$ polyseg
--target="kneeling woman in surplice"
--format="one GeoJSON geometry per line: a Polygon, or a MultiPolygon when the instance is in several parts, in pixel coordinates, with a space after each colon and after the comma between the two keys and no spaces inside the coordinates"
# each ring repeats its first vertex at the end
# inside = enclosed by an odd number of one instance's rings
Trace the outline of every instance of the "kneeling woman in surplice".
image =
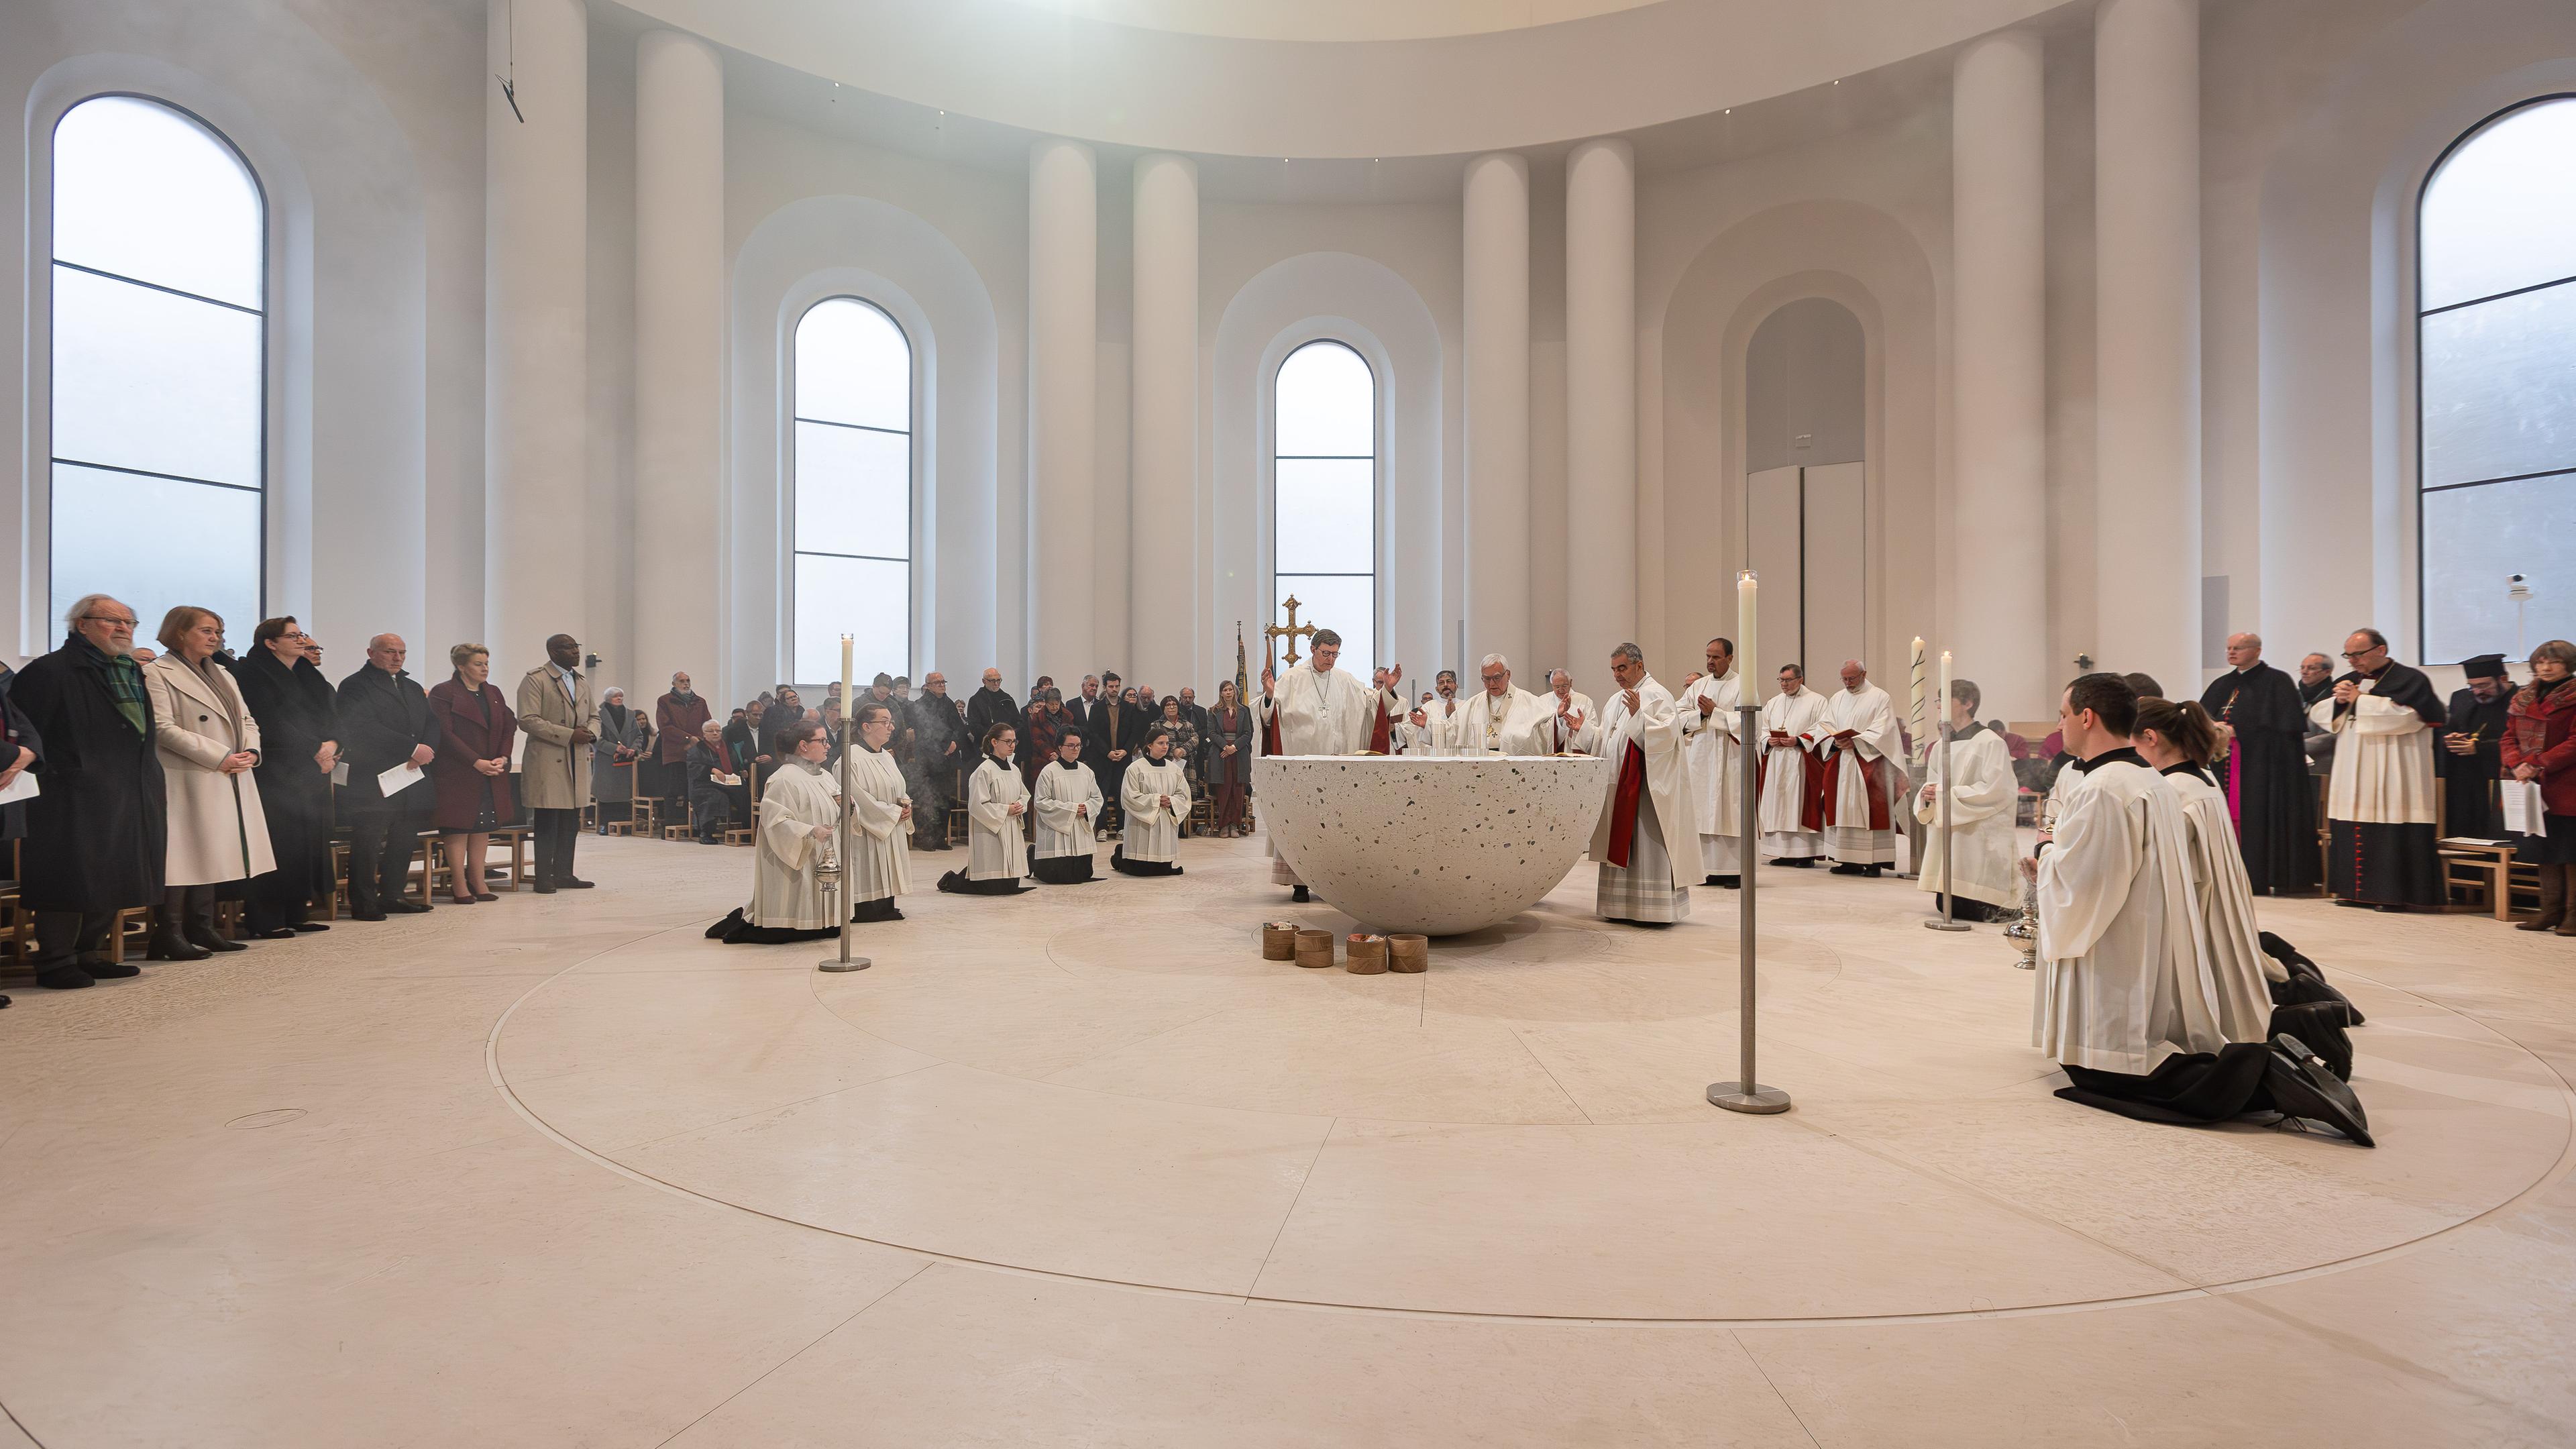
{"type": "Polygon", "coordinates": [[[1130,764],[1121,786],[1121,805],[1127,821],[1122,843],[1113,854],[1112,866],[1122,873],[1138,876],[1179,875],[1183,869],[1175,863],[1180,828],[1190,807],[1191,794],[1183,767],[1170,756],[1172,734],[1158,725],[1148,735],[1144,757],[1130,764]]]}
{"type": "Polygon", "coordinates": [[[2216,727],[2198,702],[2148,698],[2140,700],[2133,738],[2137,751],[2181,802],[2190,862],[2196,884],[2201,945],[2213,985],[2221,1029],[2230,1041],[2260,1040],[2268,1035],[2273,1012],[2269,981],[2289,974],[2262,949],[2248,877],[2226,797],[2207,770],[2218,742],[2216,727]]]}
{"type": "Polygon", "coordinates": [[[902,770],[886,747],[896,728],[889,704],[867,699],[857,707],[855,718],[858,747],[848,758],[849,808],[857,828],[843,872],[855,907],[851,920],[858,923],[905,920],[893,897],[910,892],[909,845],[913,808],[902,770]]]}
{"type": "Polygon", "coordinates": [[[1086,883],[1094,880],[1094,839],[1104,797],[1090,769],[1080,762],[1083,744],[1080,733],[1066,732],[1057,743],[1057,759],[1039,771],[1034,792],[1035,842],[1032,874],[1044,884],[1086,883]]]}
{"type": "Polygon", "coordinates": [[[995,895],[1015,894],[1030,889],[1021,881],[1028,873],[1028,850],[1023,834],[1023,818],[1028,812],[1030,791],[1013,761],[1018,735],[1010,724],[998,723],[988,729],[982,743],[983,757],[969,778],[965,792],[969,824],[970,859],[966,868],[948,872],[937,884],[941,892],[995,895]]]}
{"type": "Polygon", "coordinates": [[[840,930],[817,871],[841,817],[840,792],[823,763],[830,748],[820,723],[800,722],[779,733],[774,744],[787,758],[766,784],[757,812],[754,898],[748,908],[739,908],[707,931],[706,936],[732,944],[774,944],[828,937],[840,930]]]}

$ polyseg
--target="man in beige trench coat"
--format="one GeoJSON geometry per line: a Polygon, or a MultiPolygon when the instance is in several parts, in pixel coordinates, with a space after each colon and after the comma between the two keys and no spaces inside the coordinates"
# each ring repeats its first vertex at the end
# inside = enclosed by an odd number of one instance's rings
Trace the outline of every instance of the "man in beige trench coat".
{"type": "Polygon", "coordinates": [[[580,646],[570,634],[558,634],[547,640],[548,663],[527,672],[518,685],[516,706],[519,728],[528,736],[521,762],[523,797],[535,817],[535,892],[590,888],[594,883],[577,878],[572,871],[582,808],[590,799],[590,758],[596,709],[591,682],[579,673],[580,646]]]}

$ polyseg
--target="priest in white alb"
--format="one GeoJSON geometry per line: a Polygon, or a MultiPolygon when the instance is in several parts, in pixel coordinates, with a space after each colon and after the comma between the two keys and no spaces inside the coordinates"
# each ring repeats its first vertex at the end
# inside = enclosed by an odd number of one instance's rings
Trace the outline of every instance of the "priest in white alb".
{"type": "Polygon", "coordinates": [[[1542,754],[1572,751],[1592,752],[1595,747],[1597,712],[1591,697],[1573,689],[1570,673],[1562,668],[1549,672],[1548,679],[1550,692],[1539,699],[1550,716],[1543,722],[1546,747],[1542,754]]]}
{"type": "Polygon", "coordinates": [[[1512,685],[1512,668],[1504,655],[1491,652],[1479,664],[1483,689],[1459,707],[1449,726],[1447,747],[1466,755],[1493,754],[1533,757],[1554,753],[1549,736],[1553,714],[1548,699],[1512,685]]]}
{"type": "MultiPolygon", "coordinates": [[[[1282,675],[1265,666],[1255,715],[1262,730],[1266,754],[1286,756],[1354,755],[1387,749],[1388,733],[1382,693],[1335,666],[1342,640],[1335,630],[1321,629],[1313,636],[1311,657],[1282,675]]],[[[1273,861],[1272,882],[1292,886],[1294,900],[1309,900],[1309,888],[1277,853],[1275,843],[1267,846],[1273,861]]]]}
{"type": "Polygon", "coordinates": [[[1821,695],[1806,687],[1802,666],[1792,663],[1781,667],[1777,675],[1779,690],[1763,706],[1761,717],[1762,743],[1757,810],[1758,852],[1773,865],[1810,869],[1823,850],[1821,833],[1806,824],[1811,760],[1800,740],[1822,720],[1825,706],[1821,695]]]}
{"type": "Polygon", "coordinates": [[[1953,679],[1948,702],[1953,733],[1946,750],[1935,735],[1926,765],[1927,782],[1916,795],[1914,813],[1925,828],[1925,853],[1917,888],[1935,895],[1936,906],[1944,890],[1943,793],[1949,793],[1948,807],[1955,852],[1948,860],[1948,892],[1954,896],[1953,918],[1968,921],[1995,921],[2017,912],[2015,812],[2019,789],[2002,736],[1975,720],[1982,693],[1973,681],[1953,679]]]}
{"type": "Polygon", "coordinates": [[[1893,804],[1906,790],[1899,725],[1888,694],[1868,681],[1866,668],[1856,659],[1843,662],[1840,672],[1843,688],[1825,701],[1824,719],[1804,734],[1803,740],[1821,768],[1821,778],[1812,783],[1806,824],[1822,833],[1825,852],[1836,859],[1835,873],[1876,877],[1896,861],[1893,804]]]}
{"type": "Polygon", "coordinates": [[[1590,851],[1599,864],[1596,910],[1615,923],[1668,925],[1689,915],[1688,887],[1703,876],[1690,771],[1685,755],[1679,714],[1669,691],[1648,675],[1639,645],[1623,642],[1611,655],[1611,669],[1618,688],[1603,705],[1595,736],[1613,767],[1590,851]]]}
{"type": "Polygon", "coordinates": [[[1731,889],[1739,887],[1744,852],[1740,849],[1743,759],[1738,735],[1741,692],[1730,639],[1711,639],[1705,649],[1706,674],[1693,676],[1677,702],[1693,794],[1695,820],[1708,885],[1731,889]]]}

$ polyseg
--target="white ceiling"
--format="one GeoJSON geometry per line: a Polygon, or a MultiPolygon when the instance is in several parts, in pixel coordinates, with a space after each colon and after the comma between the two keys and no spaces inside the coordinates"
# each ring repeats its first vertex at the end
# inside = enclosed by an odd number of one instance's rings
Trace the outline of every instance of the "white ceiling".
{"type": "Polygon", "coordinates": [[[1188,34],[1255,40],[1314,42],[1348,42],[1430,38],[1483,33],[1570,21],[1661,2],[1657,0],[1012,0],[1031,8],[1092,21],[1188,34]]]}

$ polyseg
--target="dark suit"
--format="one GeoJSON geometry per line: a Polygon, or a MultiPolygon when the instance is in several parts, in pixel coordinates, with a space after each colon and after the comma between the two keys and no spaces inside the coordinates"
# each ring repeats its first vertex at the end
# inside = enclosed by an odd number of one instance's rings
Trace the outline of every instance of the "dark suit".
{"type": "Polygon", "coordinates": [[[422,687],[405,672],[387,673],[370,663],[340,681],[336,697],[347,783],[340,787],[337,799],[340,814],[353,831],[348,874],[352,908],[364,916],[403,898],[412,854],[437,796],[418,782],[388,801],[378,790],[376,776],[410,759],[418,746],[436,749],[442,736],[422,687]]]}
{"type": "Polygon", "coordinates": [[[23,904],[35,915],[38,972],[74,967],[80,953],[102,944],[120,909],[156,904],[163,898],[167,841],[166,782],[155,744],[150,698],[135,684],[144,726],[139,732],[116,701],[109,656],[75,633],[60,648],[29,663],[10,686],[9,701],[42,744],[41,793],[28,803],[20,869],[23,904]]]}
{"type": "Polygon", "coordinates": [[[735,758],[729,741],[722,752],[709,748],[702,738],[688,747],[684,768],[695,835],[702,840],[719,838],[732,819],[752,822],[747,783],[727,786],[711,778],[716,773],[744,775],[748,765],[735,758]]]}

